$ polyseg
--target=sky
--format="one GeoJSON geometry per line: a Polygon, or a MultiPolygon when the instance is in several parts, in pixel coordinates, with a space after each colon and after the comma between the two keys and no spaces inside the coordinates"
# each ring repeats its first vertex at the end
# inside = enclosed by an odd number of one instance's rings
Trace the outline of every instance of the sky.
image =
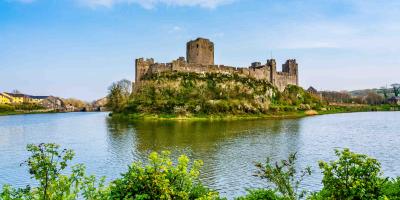
{"type": "Polygon", "coordinates": [[[271,56],[278,61],[278,70],[286,59],[295,58],[299,65],[300,85],[306,88],[312,86],[320,90],[349,90],[369,88],[376,88],[400,81],[400,1],[396,0],[263,0],[0,0],[0,91],[10,91],[17,89],[22,92],[34,95],[51,95],[77,98],[89,101],[104,97],[110,84],[121,79],[134,80],[134,59],[141,57],[153,58],[159,62],[167,62],[185,55],[186,42],[199,37],[211,38],[215,45],[215,63],[241,67],[246,67],[256,60],[265,63],[271,56]]]}

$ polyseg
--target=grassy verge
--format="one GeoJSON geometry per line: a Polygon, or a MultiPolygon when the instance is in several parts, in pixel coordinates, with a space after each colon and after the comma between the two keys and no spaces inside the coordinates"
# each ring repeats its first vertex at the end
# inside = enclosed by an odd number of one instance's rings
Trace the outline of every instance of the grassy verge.
{"type": "Polygon", "coordinates": [[[273,112],[265,114],[241,114],[237,115],[220,113],[221,114],[212,114],[208,115],[204,114],[197,114],[193,115],[181,116],[174,114],[166,114],[136,113],[113,113],[109,115],[114,119],[143,120],[233,120],[256,119],[283,119],[298,118],[308,116],[317,115],[334,114],[341,113],[364,112],[391,111],[400,111],[400,106],[395,106],[385,105],[373,106],[367,105],[365,106],[329,106],[324,109],[316,111],[315,110],[299,111],[285,111],[273,112]]]}

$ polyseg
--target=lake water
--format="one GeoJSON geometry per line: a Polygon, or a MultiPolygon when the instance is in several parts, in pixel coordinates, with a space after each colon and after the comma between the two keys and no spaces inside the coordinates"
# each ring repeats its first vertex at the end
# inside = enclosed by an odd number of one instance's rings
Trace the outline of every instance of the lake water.
{"type": "Polygon", "coordinates": [[[400,176],[400,112],[372,112],[368,113],[356,113],[316,116],[297,119],[277,120],[212,121],[184,121],[122,122],[109,120],[106,113],[71,113],[0,116],[0,186],[7,183],[17,186],[23,186],[34,183],[30,179],[26,167],[19,165],[29,156],[25,148],[28,143],[56,142],[66,148],[74,149],[76,153],[74,163],[84,163],[87,167],[87,171],[98,176],[107,176],[108,180],[118,177],[121,172],[125,172],[131,162],[145,159],[149,152],[154,151],[170,150],[175,158],[180,154],[185,153],[191,158],[203,160],[202,179],[205,184],[229,198],[244,194],[246,188],[265,187],[265,182],[252,176],[255,171],[254,162],[263,161],[268,157],[275,159],[285,159],[289,153],[298,152],[298,158],[297,165],[299,169],[310,165],[314,171],[313,175],[307,178],[303,187],[313,190],[321,187],[321,175],[317,165],[318,160],[331,160],[335,158],[333,149],[348,147],[354,151],[367,154],[378,159],[386,176],[400,176]]]}

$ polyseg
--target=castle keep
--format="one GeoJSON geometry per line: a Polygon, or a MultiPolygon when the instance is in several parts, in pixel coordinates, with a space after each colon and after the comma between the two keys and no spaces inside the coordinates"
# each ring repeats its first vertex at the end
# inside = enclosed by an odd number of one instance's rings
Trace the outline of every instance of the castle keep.
{"type": "Polygon", "coordinates": [[[187,42],[186,55],[186,61],[183,56],[169,63],[158,63],[154,62],[154,59],[146,59],[140,58],[135,60],[135,81],[136,85],[140,85],[141,80],[143,76],[155,74],[168,71],[204,73],[222,73],[237,74],[241,76],[245,76],[252,77],[256,79],[260,79],[267,80],[274,85],[281,91],[283,91],[287,85],[298,85],[298,65],[295,59],[287,60],[282,66],[282,71],[278,72],[276,69],[276,61],[273,59],[269,59],[266,64],[262,64],[259,62],[254,62],[247,68],[236,67],[214,64],[214,43],[207,39],[202,38],[198,38],[194,40],[187,42]]]}

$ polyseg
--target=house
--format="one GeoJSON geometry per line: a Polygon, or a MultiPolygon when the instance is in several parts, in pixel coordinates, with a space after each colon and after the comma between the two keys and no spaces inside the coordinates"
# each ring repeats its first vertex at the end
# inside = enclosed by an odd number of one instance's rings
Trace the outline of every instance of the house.
{"type": "Polygon", "coordinates": [[[64,102],[60,98],[52,96],[48,96],[40,101],[39,104],[40,105],[49,110],[61,111],[65,111],[65,106],[64,102]]]}
{"type": "Polygon", "coordinates": [[[21,104],[25,102],[29,97],[27,95],[18,93],[8,93],[4,92],[6,93],[2,93],[8,95],[11,99],[11,103],[14,104],[21,104]]]}
{"type": "Polygon", "coordinates": [[[8,95],[4,93],[0,93],[0,104],[11,104],[12,100],[12,98],[8,95]]]}
{"type": "Polygon", "coordinates": [[[400,105],[400,97],[393,96],[395,97],[392,97],[388,99],[387,100],[388,103],[394,105],[400,105]]]}
{"type": "Polygon", "coordinates": [[[29,103],[39,104],[40,102],[49,97],[50,96],[30,96],[30,100],[29,103]]]}
{"type": "Polygon", "coordinates": [[[318,92],[314,87],[310,86],[307,90],[307,92],[311,93],[312,94],[318,94],[318,92]]]}

